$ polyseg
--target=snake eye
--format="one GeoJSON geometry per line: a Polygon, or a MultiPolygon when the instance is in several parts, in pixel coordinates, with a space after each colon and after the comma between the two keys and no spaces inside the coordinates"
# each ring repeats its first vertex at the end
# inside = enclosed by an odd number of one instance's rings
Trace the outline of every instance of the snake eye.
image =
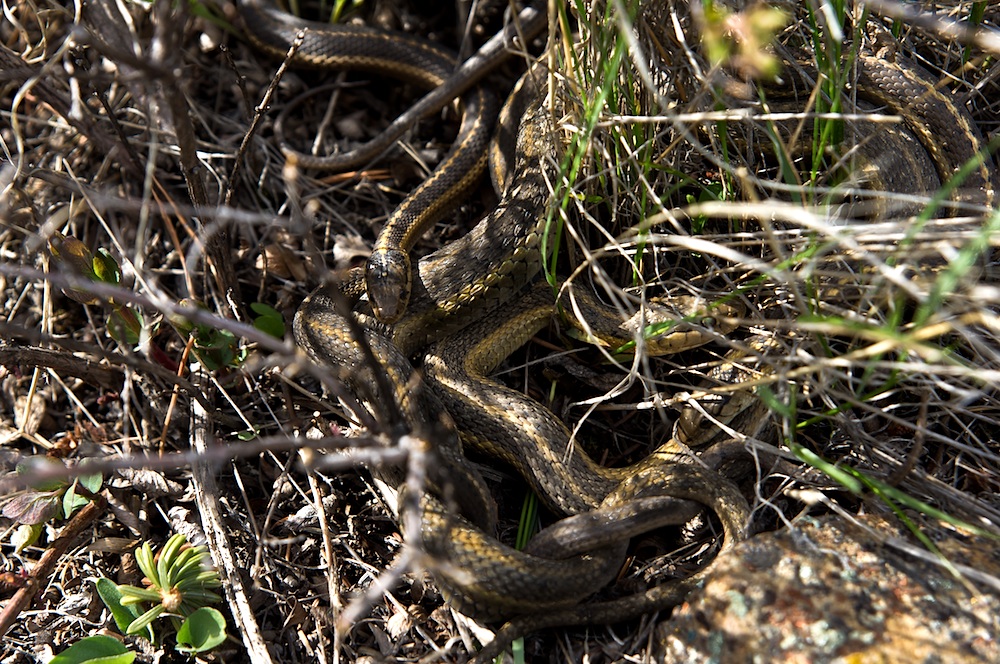
{"type": "Polygon", "coordinates": [[[701,325],[706,328],[712,328],[716,325],[717,321],[714,316],[705,316],[700,321],[701,325]]]}

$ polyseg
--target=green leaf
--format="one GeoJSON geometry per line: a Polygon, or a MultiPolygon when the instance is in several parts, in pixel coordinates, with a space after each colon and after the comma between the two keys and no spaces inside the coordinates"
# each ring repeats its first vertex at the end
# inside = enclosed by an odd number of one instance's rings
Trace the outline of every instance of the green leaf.
{"type": "Polygon", "coordinates": [[[195,348],[205,351],[211,351],[226,347],[232,344],[235,338],[232,334],[225,330],[219,330],[199,324],[196,328],[196,343],[195,348]]]}
{"type": "Polygon", "coordinates": [[[250,304],[250,309],[257,314],[253,324],[255,328],[278,339],[284,339],[286,328],[282,314],[269,305],[258,302],[250,304]]]}
{"type": "Polygon", "coordinates": [[[93,272],[96,279],[106,284],[117,285],[121,284],[121,271],[118,263],[105,248],[98,248],[97,255],[93,259],[93,272]]]}
{"type": "Polygon", "coordinates": [[[108,316],[107,321],[108,334],[120,345],[127,347],[137,346],[141,340],[143,324],[143,315],[136,310],[123,306],[117,306],[108,316]]]}
{"type": "Polygon", "coordinates": [[[197,342],[195,346],[195,353],[208,370],[215,371],[228,366],[235,366],[238,347],[238,342],[233,334],[226,330],[216,330],[204,327],[197,326],[197,342]]]}
{"type": "Polygon", "coordinates": [[[221,587],[221,581],[217,571],[212,566],[211,558],[207,556],[198,561],[198,569],[192,571],[178,581],[178,587],[187,589],[221,587]]]}
{"type": "Polygon", "coordinates": [[[126,634],[131,635],[136,634],[146,628],[158,617],[165,612],[165,608],[158,604],[147,611],[138,618],[133,621],[126,629],[126,634]]]}
{"type": "MultiPolygon", "coordinates": [[[[140,616],[138,607],[129,605],[123,605],[121,601],[122,595],[117,584],[106,578],[102,577],[95,581],[96,591],[111,613],[119,630],[123,633],[127,631],[128,626],[140,616]]],[[[148,640],[153,641],[154,635],[152,628],[147,626],[147,636],[148,640]]]]}
{"type": "Polygon", "coordinates": [[[103,476],[99,473],[82,476],[76,480],[91,493],[95,494],[100,491],[103,484],[103,476]]]}
{"type": "MultiPolygon", "coordinates": [[[[58,263],[71,272],[92,280],[98,280],[93,268],[94,262],[94,257],[87,246],[77,238],[68,237],[56,232],[49,240],[49,250],[58,263]]],[[[64,294],[82,304],[96,304],[101,301],[92,294],[80,289],[63,289],[64,294]]]]}
{"type": "Polygon", "coordinates": [[[173,534],[168,540],[160,552],[157,564],[158,584],[164,589],[174,586],[175,581],[175,563],[183,547],[187,541],[185,536],[180,534],[173,534]]]}
{"type": "Polygon", "coordinates": [[[50,492],[65,489],[70,483],[65,478],[56,478],[34,482],[30,481],[33,474],[43,474],[49,471],[62,470],[64,466],[61,461],[42,456],[32,456],[18,463],[16,467],[16,472],[19,477],[26,477],[31,488],[39,492],[50,492]]]}
{"type": "Polygon", "coordinates": [[[212,608],[204,607],[195,611],[186,619],[177,633],[177,650],[181,652],[191,654],[203,652],[214,648],[223,642],[226,637],[226,624],[225,619],[219,611],[212,608]]]}
{"type": "Polygon", "coordinates": [[[810,450],[796,443],[789,443],[789,447],[795,455],[806,463],[816,468],[828,476],[842,485],[847,490],[856,495],[860,494],[863,489],[861,482],[857,479],[849,472],[831,463],[820,457],[810,450]]]}
{"type": "Polygon", "coordinates": [[[280,340],[284,338],[286,329],[284,322],[281,318],[277,318],[266,316],[262,316],[255,319],[253,324],[256,329],[280,340]]]}
{"type": "Polygon", "coordinates": [[[63,651],[50,660],[50,664],[131,664],[136,657],[136,653],[130,652],[123,643],[109,636],[103,635],[95,635],[83,639],[63,651]]]}
{"type": "Polygon", "coordinates": [[[205,547],[196,547],[194,554],[187,556],[183,559],[179,559],[174,565],[175,571],[173,580],[175,585],[183,589],[190,587],[190,584],[204,584],[208,580],[215,577],[214,570],[206,570],[206,567],[210,567],[211,561],[206,555],[205,547]]]}
{"type": "Polygon", "coordinates": [[[254,320],[254,327],[262,332],[278,339],[283,339],[285,332],[285,326],[282,320],[269,317],[260,317],[254,320]]]}
{"type": "MultiPolygon", "coordinates": [[[[195,330],[195,324],[187,318],[175,313],[167,313],[167,319],[180,335],[185,338],[190,337],[195,330]]],[[[187,299],[182,299],[177,303],[182,307],[196,307],[201,309],[205,309],[200,303],[187,299]]]]}
{"type": "Polygon", "coordinates": [[[193,606],[198,607],[205,606],[211,604],[218,603],[222,598],[218,593],[205,589],[198,590],[192,589],[193,590],[181,591],[185,602],[193,606]]]}
{"type": "Polygon", "coordinates": [[[76,493],[77,482],[74,482],[63,495],[62,504],[64,518],[68,519],[76,510],[81,508],[90,502],[89,498],[76,493]]]}
{"type": "Polygon", "coordinates": [[[131,605],[146,602],[150,602],[159,603],[162,599],[159,591],[137,587],[130,585],[119,585],[118,587],[121,597],[121,603],[124,605],[131,605]]]}
{"type": "Polygon", "coordinates": [[[86,244],[73,237],[69,237],[57,232],[49,239],[49,251],[61,263],[72,269],[77,273],[87,276],[92,276],[91,268],[93,260],[93,256],[86,244]]]}
{"type": "Polygon", "coordinates": [[[15,546],[15,553],[18,554],[25,548],[34,544],[39,538],[43,529],[43,524],[23,524],[16,529],[10,539],[10,543],[15,546]]]}
{"type": "Polygon", "coordinates": [[[135,550],[134,554],[138,566],[145,576],[154,584],[158,584],[158,579],[154,562],[154,558],[148,540],[135,550]]]}
{"type": "Polygon", "coordinates": [[[251,310],[259,316],[262,317],[267,317],[282,318],[280,312],[266,303],[254,302],[249,305],[251,310]]]}

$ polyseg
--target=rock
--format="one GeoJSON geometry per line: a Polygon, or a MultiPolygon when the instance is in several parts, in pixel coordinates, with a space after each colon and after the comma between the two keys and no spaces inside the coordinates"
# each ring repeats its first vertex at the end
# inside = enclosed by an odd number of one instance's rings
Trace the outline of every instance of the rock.
{"type": "Polygon", "coordinates": [[[756,536],[717,560],[703,587],[658,628],[659,662],[847,662],[851,663],[1000,662],[1000,553],[995,542],[948,531],[947,538],[935,542],[949,560],[965,573],[959,580],[919,544],[912,544],[885,522],[873,516],[857,517],[857,525],[834,515],[798,520],[793,528],[756,536]],[[902,547],[885,543],[906,542],[902,547]]]}

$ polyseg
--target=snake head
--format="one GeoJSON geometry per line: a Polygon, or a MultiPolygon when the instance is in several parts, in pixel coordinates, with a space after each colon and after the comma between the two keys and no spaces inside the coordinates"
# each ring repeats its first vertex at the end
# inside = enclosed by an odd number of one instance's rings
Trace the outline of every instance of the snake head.
{"type": "Polygon", "coordinates": [[[366,268],[366,290],[375,315],[382,323],[393,324],[401,318],[407,307],[412,287],[411,264],[408,255],[399,249],[379,249],[373,250],[366,268]]]}
{"type": "MultiPolygon", "coordinates": [[[[701,298],[690,296],[674,296],[669,304],[657,298],[652,299],[643,319],[646,324],[646,352],[652,355],[668,355],[701,346],[729,333],[736,329],[737,323],[745,311],[737,302],[718,302],[710,304],[701,298]]],[[[625,326],[637,324],[634,316],[625,326]]]]}

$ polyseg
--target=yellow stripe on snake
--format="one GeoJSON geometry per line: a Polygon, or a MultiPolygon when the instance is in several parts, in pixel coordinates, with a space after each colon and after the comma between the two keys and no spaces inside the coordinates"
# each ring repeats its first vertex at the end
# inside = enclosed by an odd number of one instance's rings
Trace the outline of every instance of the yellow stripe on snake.
{"type": "MultiPolygon", "coordinates": [[[[411,431],[434,441],[429,477],[433,490],[401,501],[417,509],[421,532],[406,535],[431,555],[436,580],[454,607],[480,620],[515,620],[504,629],[499,645],[522,630],[543,626],[621,621],[675,604],[699,581],[697,575],[617,600],[588,604],[582,600],[612,579],[623,563],[628,534],[688,520],[705,504],[719,516],[725,532],[724,550],[740,539],[749,517],[749,506],[730,480],[698,463],[686,443],[703,444],[715,435],[695,413],[685,413],[672,438],[637,465],[624,469],[603,468],[574,446],[565,425],[539,404],[487,378],[494,368],[549,321],[557,309],[549,286],[529,287],[541,268],[540,246],[556,169],[560,80],[537,67],[530,71],[508,101],[506,114],[518,119],[512,166],[497,207],[463,237],[408,266],[355,271],[340,284],[317,289],[300,307],[294,323],[296,340],[312,358],[337,370],[340,378],[372,403],[395,402],[411,431]],[[587,541],[575,549],[559,536],[558,554],[539,545],[529,552],[514,551],[494,537],[494,506],[481,476],[464,458],[462,443],[500,458],[517,469],[552,511],[588,515],[587,541]],[[337,300],[348,301],[380,368],[375,371],[338,309],[337,300]],[[409,359],[426,350],[422,365],[430,391],[418,380],[409,359]],[[384,302],[387,293],[404,292],[402,299],[374,307],[364,296],[366,286],[369,298],[384,302]],[[380,285],[387,276],[405,279],[407,284],[380,285]],[[453,417],[462,433],[460,442],[448,423],[453,417]],[[602,540],[595,522],[609,525],[602,540]]],[[[983,149],[966,113],[909,68],[864,56],[859,59],[859,91],[903,116],[911,130],[934,147],[928,151],[943,182],[983,149]]],[[[730,305],[701,302],[690,317],[646,303],[630,328],[587,292],[575,294],[591,326],[612,339],[637,340],[649,352],[677,352],[730,332],[739,311],[730,305]],[[675,323],[660,338],[644,339],[646,326],[661,319],[675,323]]],[[[410,218],[397,224],[397,213],[376,245],[376,252],[404,256],[429,218],[431,222],[470,180],[457,164],[483,164],[481,153],[469,162],[462,150],[482,152],[485,99],[477,89],[465,96],[466,119],[453,152],[424,185],[400,206],[410,218]]],[[[355,43],[354,49],[371,49],[334,27],[283,18],[261,0],[245,0],[242,11],[255,43],[275,55],[287,50],[288,30],[267,32],[279,23],[296,30],[306,25],[309,38],[296,55],[302,65],[353,66],[329,55],[338,42],[355,43]]],[[[988,156],[967,176],[964,191],[982,192],[981,204],[992,204],[993,175],[988,156]]],[[[744,398],[739,409],[724,401],[718,407],[737,430],[743,419],[763,417],[759,402],[744,398]]],[[[393,57],[384,64],[363,63],[404,77],[412,74],[393,57]]],[[[402,47],[403,39],[380,34],[372,43],[402,47]]],[[[719,368],[716,378],[734,370],[732,364],[719,368]]],[[[499,649],[495,643],[482,656],[499,649]]]]}

